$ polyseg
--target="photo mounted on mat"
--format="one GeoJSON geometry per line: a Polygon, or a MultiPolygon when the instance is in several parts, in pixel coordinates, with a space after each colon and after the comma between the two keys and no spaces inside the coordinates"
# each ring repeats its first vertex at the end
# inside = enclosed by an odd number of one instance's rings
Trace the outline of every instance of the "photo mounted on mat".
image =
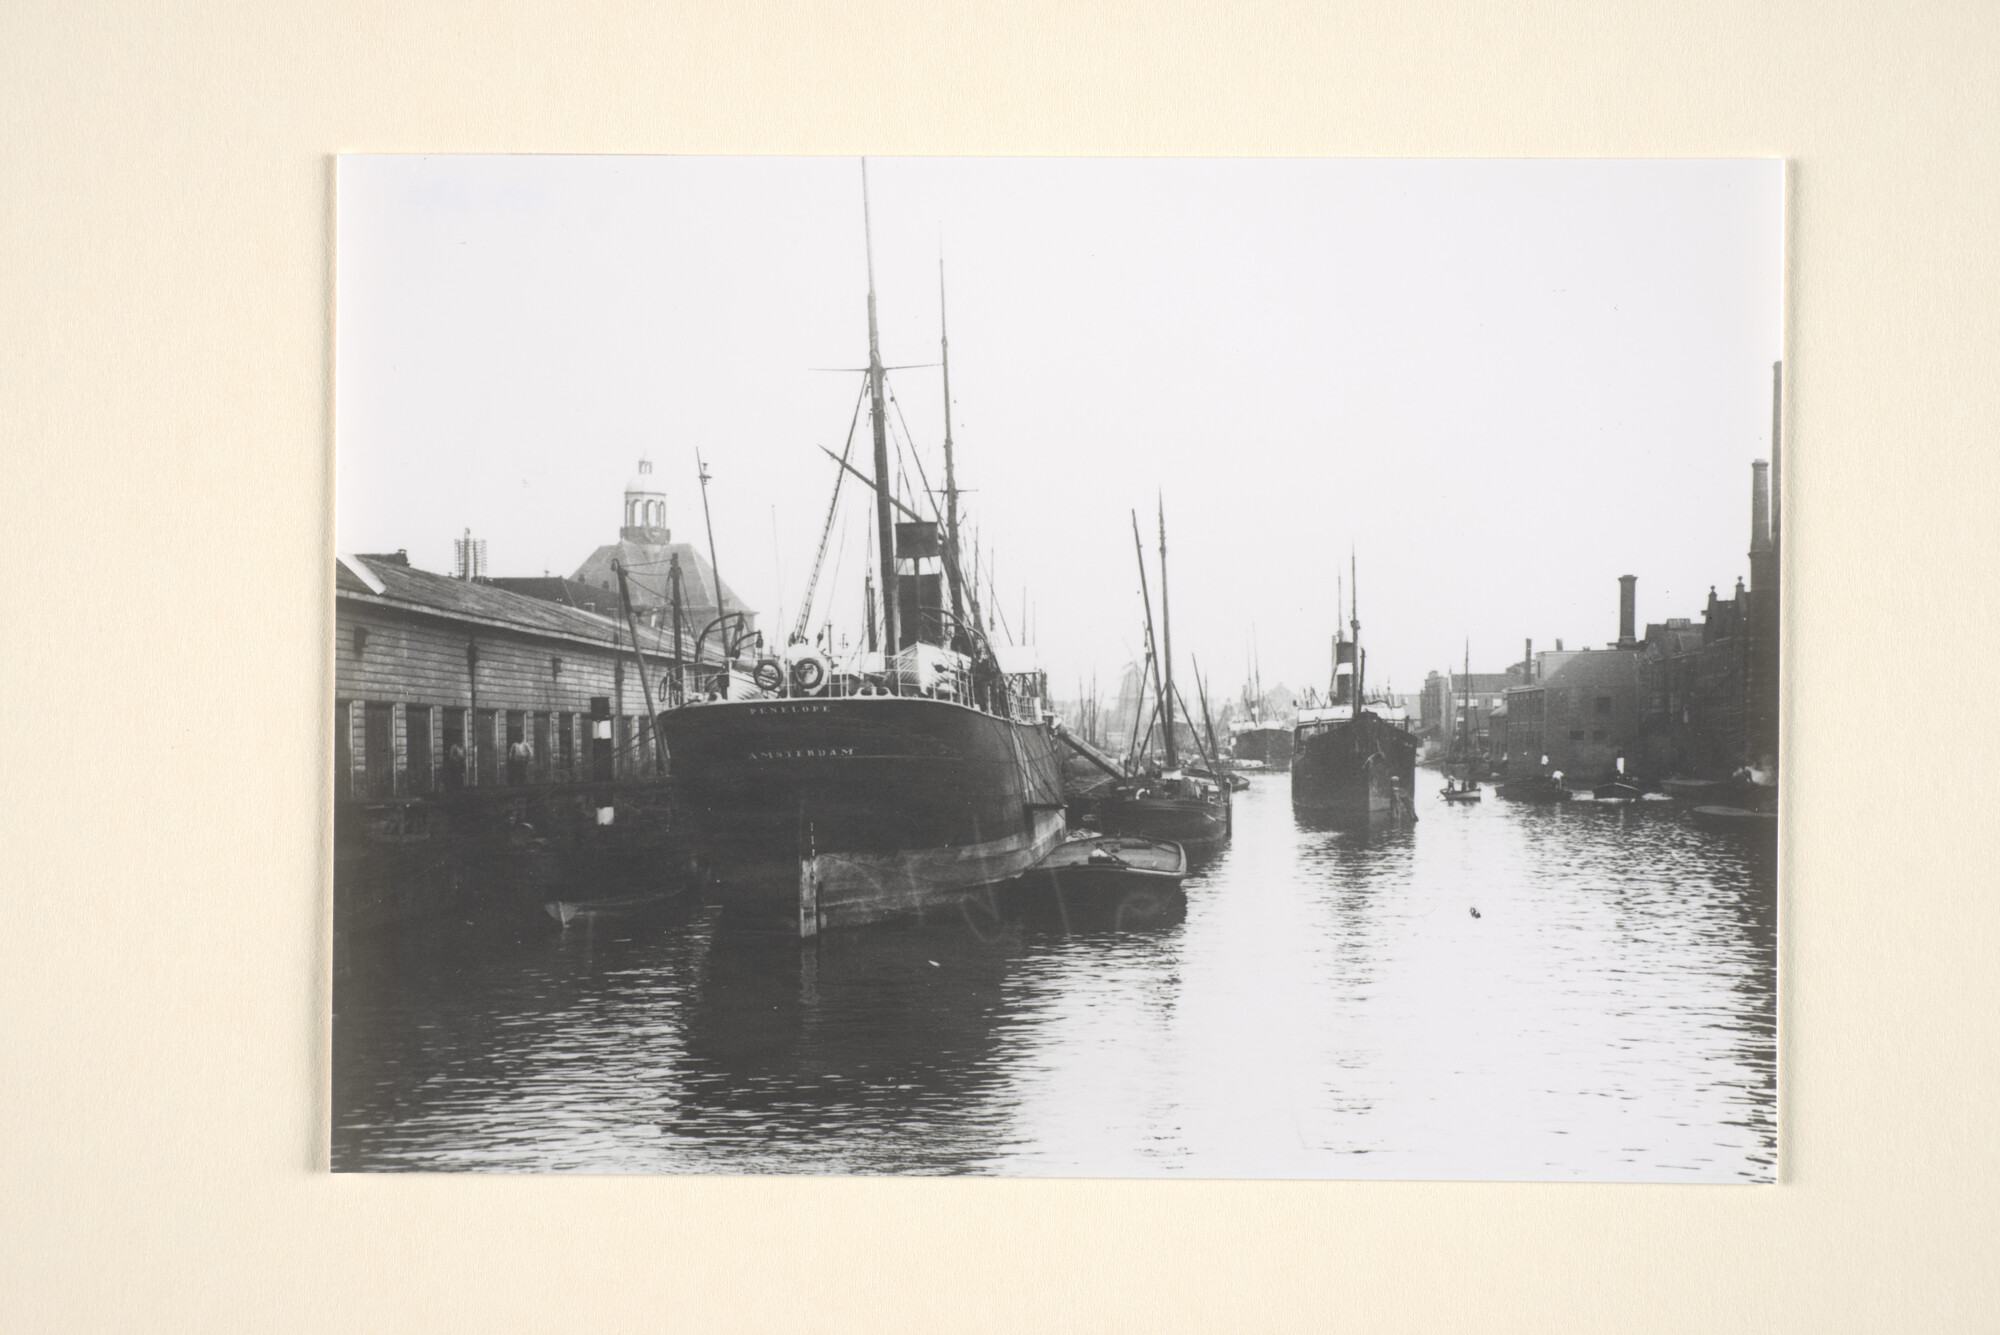
{"type": "Polygon", "coordinates": [[[1779,161],[844,159],[354,155],[338,163],[332,1165],[337,1170],[1770,1182],[1777,1169],[1776,974],[1784,169],[1779,161]]]}

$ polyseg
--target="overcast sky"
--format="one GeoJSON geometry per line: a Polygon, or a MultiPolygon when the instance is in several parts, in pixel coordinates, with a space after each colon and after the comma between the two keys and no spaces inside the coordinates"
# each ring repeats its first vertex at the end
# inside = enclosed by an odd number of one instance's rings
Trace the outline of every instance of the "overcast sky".
{"type": "MultiPolygon", "coordinates": [[[[1425,671],[1456,665],[1469,636],[1475,672],[1517,660],[1522,641],[1604,644],[1617,634],[1617,575],[1638,575],[1639,621],[1698,615],[1708,590],[1747,574],[1751,459],[1769,457],[1771,366],[1781,350],[1782,164],[1774,162],[889,159],[868,163],[883,354],[889,364],[937,361],[941,248],[949,285],[954,434],[966,517],[996,560],[1001,609],[1017,637],[1024,590],[1058,695],[1097,672],[1107,694],[1144,634],[1128,511],[1137,508],[1152,561],[1156,496],[1166,501],[1176,660],[1197,658],[1219,696],[1241,686],[1255,633],[1266,684],[1324,684],[1337,578],[1356,549],[1370,685],[1417,690],[1425,671]]],[[[415,565],[445,571],[464,528],[489,541],[491,574],[568,574],[618,530],[623,484],[646,455],[666,489],[674,538],[705,544],[694,451],[707,459],[721,573],[776,628],[796,617],[836,471],[815,445],[841,449],[859,388],[867,351],[860,167],[854,159],[344,156],[339,165],[336,542],[340,551],[408,550],[415,565]]],[[[848,487],[813,617],[859,636],[866,502],[848,487]]],[[[933,484],[941,484],[942,393],[936,368],[890,377],[933,484]]]]}

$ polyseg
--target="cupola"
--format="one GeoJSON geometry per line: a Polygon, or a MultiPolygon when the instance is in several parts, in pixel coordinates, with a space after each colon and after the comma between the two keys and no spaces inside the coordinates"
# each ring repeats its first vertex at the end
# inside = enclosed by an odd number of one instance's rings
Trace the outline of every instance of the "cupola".
{"type": "Polygon", "coordinates": [[[671,540],[666,521],[666,495],[655,474],[651,460],[642,457],[637,463],[637,471],[625,486],[621,538],[630,541],[665,545],[671,540]]]}

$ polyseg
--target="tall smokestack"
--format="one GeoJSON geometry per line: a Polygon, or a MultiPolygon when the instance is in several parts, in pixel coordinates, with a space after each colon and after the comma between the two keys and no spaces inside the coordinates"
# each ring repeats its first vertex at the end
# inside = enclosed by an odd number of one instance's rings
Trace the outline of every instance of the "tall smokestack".
{"type": "Polygon", "coordinates": [[[1630,649],[1636,646],[1636,576],[1627,574],[1619,577],[1620,589],[1620,605],[1618,649],[1630,649]]]}
{"type": "Polygon", "coordinates": [[[1534,680],[1533,642],[1531,637],[1524,640],[1524,681],[1530,682],[1534,680]]]}
{"type": "Polygon", "coordinates": [[[1752,533],[1750,554],[1754,556],[1770,551],[1772,547],[1770,517],[1769,464],[1763,460],[1754,460],[1751,464],[1753,471],[1752,506],[1752,533]]]}
{"type": "Polygon", "coordinates": [[[1782,360],[1773,363],[1773,417],[1770,447],[1770,473],[1769,532],[1771,544],[1775,546],[1779,542],[1782,475],[1780,466],[1782,430],[1782,360]]]}

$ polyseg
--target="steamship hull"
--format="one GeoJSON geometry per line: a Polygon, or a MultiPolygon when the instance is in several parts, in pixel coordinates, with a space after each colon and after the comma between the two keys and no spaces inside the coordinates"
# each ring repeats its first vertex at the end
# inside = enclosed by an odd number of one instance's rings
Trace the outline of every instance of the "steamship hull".
{"type": "Polygon", "coordinates": [[[1358,719],[1345,719],[1300,726],[1291,768],[1292,800],[1295,812],[1330,821],[1362,821],[1387,818],[1397,804],[1396,786],[1406,804],[1413,793],[1417,743],[1411,734],[1364,710],[1358,719]]]}
{"type": "Polygon", "coordinates": [[[1282,771],[1290,767],[1293,755],[1292,729],[1275,726],[1263,727],[1244,728],[1236,734],[1232,742],[1232,756],[1236,761],[1260,764],[1269,769],[1282,771]]]}
{"type": "Polygon", "coordinates": [[[1051,730],[928,697],[868,696],[842,699],[754,700],[697,703],[663,714],[660,726],[686,831],[726,909],[743,916],[797,922],[800,932],[963,913],[968,897],[1020,876],[1060,843],[1065,834],[1061,773],[1051,730]]]}

